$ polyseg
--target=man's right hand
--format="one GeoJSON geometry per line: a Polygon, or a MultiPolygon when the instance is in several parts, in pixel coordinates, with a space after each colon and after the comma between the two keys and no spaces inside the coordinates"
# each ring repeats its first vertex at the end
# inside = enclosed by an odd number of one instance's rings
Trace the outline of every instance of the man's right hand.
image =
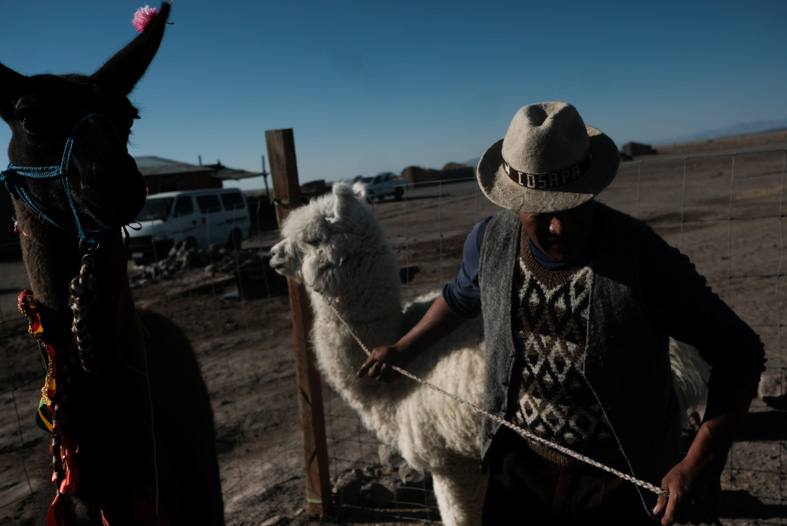
{"type": "Polygon", "coordinates": [[[465,320],[452,313],[440,294],[435,300],[420,321],[393,345],[376,347],[355,375],[359,377],[369,376],[379,381],[390,381],[397,376],[391,366],[405,368],[422,352],[430,346],[460,326],[465,320]]]}
{"type": "Polygon", "coordinates": [[[383,346],[373,349],[368,358],[356,373],[359,378],[366,376],[372,377],[378,381],[384,381],[389,382],[398,376],[394,374],[393,366],[405,368],[410,360],[405,359],[405,354],[399,351],[393,346],[383,346]]]}

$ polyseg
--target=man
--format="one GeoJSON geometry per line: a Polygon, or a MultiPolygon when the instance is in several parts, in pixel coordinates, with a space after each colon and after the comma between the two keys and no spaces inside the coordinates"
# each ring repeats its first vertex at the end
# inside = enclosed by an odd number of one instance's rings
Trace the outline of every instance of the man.
{"type": "Polygon", "coordinates": [[[622,525],[714,522],[716,518],[721,474],[734,436],[747,412],[764,368],[764,351],[759,337],[708,288],[689,261],[641,222],[594,201],[594,197],[614,179],[619,165],[618,149],[606,135],[584,123],[573,105],[552,102],[525,106],[516,113],[505,137],[485,151],[476,170],[479,184],[488,199],[507,210],[476,225],[465,244],[464,258],[458,278],[446,285],[423,319],[394,345],[376,348],[357,374],[386,379],[392,365],[403,366],[465,320],[483,312],[486,342],[485,409],[551,442],[563,446],[669,491],[660,496],[518,435],[485,417],[480,451],[484,467],[492,471],[484,511],[484,524],[511,524],[515,516],[530,524],[615,524],[622,525]],[[694,345],[712,367],[705,418],[687,454],[681,459],[678,405],[671,383],[668,336],[694,345]]]}

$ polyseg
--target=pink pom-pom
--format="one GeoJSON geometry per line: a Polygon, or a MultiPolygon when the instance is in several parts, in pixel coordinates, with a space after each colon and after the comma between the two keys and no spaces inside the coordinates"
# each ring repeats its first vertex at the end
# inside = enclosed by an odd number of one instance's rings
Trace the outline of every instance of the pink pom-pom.
{"type": "Polygon", "coordinates": [[[142,7],[137,10],[132,21],[133,25],[137,28],[137,32],[143,32],[151,21],[154,19],[158,12],[156,8],[152,8],[147,5],[144,7],[142,7]]]}

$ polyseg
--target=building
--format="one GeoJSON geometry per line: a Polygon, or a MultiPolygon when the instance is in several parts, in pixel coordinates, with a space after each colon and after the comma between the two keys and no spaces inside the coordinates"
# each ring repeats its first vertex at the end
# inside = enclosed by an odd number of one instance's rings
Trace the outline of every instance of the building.
{"type": "Polygon", "coordinates": [[[134,158],[140,172],[143,176],[147,187],[150,194],[173,191],[222,188],[224,180],[238,180],[261,175],[254,173],[229,168],[219,163],[211,165],[194,165],[153,156],[142,156],[134,158]]]}

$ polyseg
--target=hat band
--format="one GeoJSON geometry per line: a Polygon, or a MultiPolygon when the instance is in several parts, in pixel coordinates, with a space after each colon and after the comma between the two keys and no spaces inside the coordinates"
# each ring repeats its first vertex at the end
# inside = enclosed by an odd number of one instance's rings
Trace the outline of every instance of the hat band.
{"type": "Polygon", "coordinates": [[[545,189],[563,186],[571,183],[579,179],[586,174],[592,164],[593,157],[590,149],[585,157],[578,163],[565,169],[549,173],[539,173],[541,174],[521,172],[511,167],[507,161],[503,160],[503,167],[507,175],[512,181],[520,186],[530,189],[545,189]]]}

